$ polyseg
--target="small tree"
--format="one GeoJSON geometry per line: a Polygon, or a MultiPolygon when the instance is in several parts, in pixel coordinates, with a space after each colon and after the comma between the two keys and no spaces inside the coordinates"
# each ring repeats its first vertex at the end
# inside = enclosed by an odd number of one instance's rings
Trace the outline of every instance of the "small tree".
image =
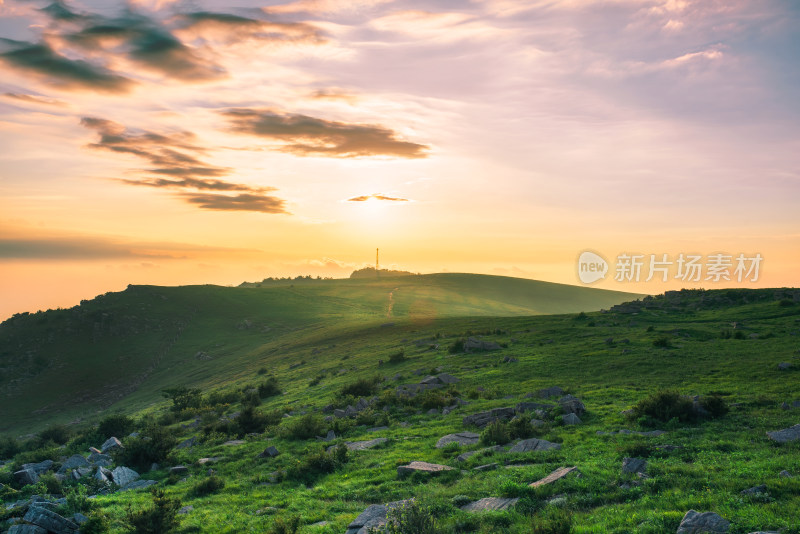
{"type": "Polygon", "coordinates": [[[153,497],[153,502],[152,506],[135,512],[129,508],[126,514],[126,518],[129,524],[128,528],[137,534],[167,534],[175,530],[179,525],[181,518],[176,514],[181,507],[181,503],[179,499],[167,496],[163,490],[152,489],[151,493],[153,497]]]}

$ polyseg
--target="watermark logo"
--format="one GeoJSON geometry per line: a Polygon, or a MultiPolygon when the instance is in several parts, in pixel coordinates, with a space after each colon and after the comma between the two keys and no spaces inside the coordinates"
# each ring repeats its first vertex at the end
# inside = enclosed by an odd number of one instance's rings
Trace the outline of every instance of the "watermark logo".
{"type": "MultiPolygon", "coordinates": [[[[630,253],[626,252],[617,255],[613,270],[615,282],[641,282],[678,280],[691,283],[710,282],[758,282],[763,257],[760,253],[750,254],[740,254],[717,253],[706,255],[681,253],[677,255],[630,253]]],[[[589,284],[604,279],[611,268],[608,262],[600,255],[591,251],[583,251],[578,258],[578,277],[582,283],[589,284]]]]}
{"type": "Polygon", "coordinates": [[[605,278],[609,270],[609,264],[603,257],[596,253],[591,251],[583,251],[578,258],[578,276],[581,282],[585,284],[590,284],[596,282],[605,278]]]}

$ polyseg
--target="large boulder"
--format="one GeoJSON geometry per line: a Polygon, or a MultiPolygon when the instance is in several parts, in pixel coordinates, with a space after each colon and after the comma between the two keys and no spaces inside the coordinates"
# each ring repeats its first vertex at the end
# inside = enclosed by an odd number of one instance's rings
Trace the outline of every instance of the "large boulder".
{"type": "Polygon", "coordinates": [[[560,387],[556,386],[552,386],[547,388],[541,389],[536,392],[536,395],[542,398],[560,397],[564,395],[564,390],[560,387]]]}
{"type": "Polygon", "coordinates": [[[520,499],[516,498],[486,497],[468,504],[461,507],[461,510],[470,512],[491,511],[502,511],[514,506],[520,499]]]}
{"type": "Polygon", "coordinates": [[[399,466],[397,469],[398,476],[402,478],[413,473],[417,472],[433,474],[451,470],[454,468],[448,466],[419,461],[415,461],[403,466],[399,466]]]}
{"type": "Polygon", "coordinates": [[[139,479],[140,475],[134,470],[124,466],[119,466],[114,469],[111,473],[114,483],[121,487],[123,487],[139,479]]]}
{"type": "Polygon", "coordinates": [[[38,475],[40,475],[50,470],[53,466],[53,461],[48,459],[38,463],[29,463],[21,465],[21,469],[26,470],[24,469],[31,470],[38,475]]]}
{"type": "Polygon", "coordinates": [[[585,406],[578,398],[571,395],[567,395],[560,398],[558,402],[562,409],[565,414],[573,413],[579,416],[585,414],[585,406]]]}
{"type": "Polygon", "coordinates": [[[46,508],[35,505],[31,505],[23,518],[25,522],[38,526],[54,534],[76,534],[79,528],[78,524],[46,508]]]}
{"type": "Polygon", "coordinates": [[[392,509],[403,506],[412,501],[408,500],[402,500],[389,503],[385,505],[375,504],[369,506],[355,519],[349,524],[345,534],[366,534],[372,529],[378,529],[386,525],[388,512],[392,509]]]}
{"type": "Polygon", "coordinates": [[[114,437],[110,437],[109,439],[105,441],[101,447],[101,453],[104,454],[118,450],[124,448],[121,442],[118,438],[114,437]]]}
{"type": "Polygon", "coordinates": [[[67,471],[71,469],[84,468],[89,468],[90,464],[87,459],[77,453],[64,461],[61,467],[58,471],[59,474],[66,474],[67,471]]]}
{"type": "MultiPolygon", "coordinates": [[[[377,446],[387,442],[389,440],[386,438],[381,438],[383,437],[370,440],[353,442],[345,442],[344,444],[349,451],[360,451],[369,449],[377,446]]],[[[335,449],[335,445],[328,448],[328,452],[329,452],[335,449]]]]}
{"type": "Polygon", "coordinates": [[[676,534],[720,534],[727,533],[730,527],[730,523],[717,514],[712,512],[700,513],[693,510],[691,510],[686,513],[679,526],[676,534]]]}
{"type": "Polygon", "coordinates": [[[91,464],[104,467],[107,467],[113,464],[113,461],[110,455],[94,452],[93,452],[88,456],[87,461],[91,464]]]}
{"type": "Polygon", "coordinates": [[[519,442],[512,447],[509,452],[516,453],[533,452],[537,452],[549,450],[556,450],[561,448],[561,444],[553,443],[548,441],[535,438],[531,438],[519,442]]]}
{"type": "Polygon", "coordinates": [[[498,343],[490,341],[486,341],[478,338],[472,337],[468,337],[464,343],[464,352],[469,353],[469,352],[488,351],[499,350],[502,348],[498,343]]]}
{"type": "Polygon", "coordinates": [[[647,461],[639,458],[625,457],[622,463],[622,473],[629,473],[633,474],[637,473],[641,473],[645,474],[647,471],[647,461]]]}
{"type": "Polygon", "coordinates": [[[39,476],[34,470],[30,469],[23,469],[13,473],[13,476],[17,483],[22,486],[34,484],[39,481],[39,476]]]}
{"type": "Polygon", "coordinates": [[[791,427],[784,429],[776,431],[767,432],[767,435],[770,439],[779,443],[784,443],[792,441],[800,440],[800,423],[791,427]]]}
{"type": "Polygon", "coordinates": [[[483,412],[481,412],[464,417],[462,421],[465,426],[472,425],[481,428],[496,420],[506,421],[512,419],[515,414],[515,409],[510,407],[502,407],[483,412]]]}
{"type": "Polygon", "coordinates": [[[470,446],[479,443],[480,439],[480,435],[473,432],[458,432],[460,433],[449,434],[439,439],[434,447],[438,448],[442,448],[454,442],[460,446],[470,446]]]}
{"type": "Polygon", "coordinates": [[[43,528],[36,525],[26,524],[17,524],[10,527],[7,534],[46,534],[49,532],[43,528]]]}

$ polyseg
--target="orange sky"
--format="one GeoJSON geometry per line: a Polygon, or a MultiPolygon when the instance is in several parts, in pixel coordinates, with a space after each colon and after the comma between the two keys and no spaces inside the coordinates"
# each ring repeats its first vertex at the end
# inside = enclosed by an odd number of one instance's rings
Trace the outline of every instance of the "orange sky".
{"type": "Polygon", "coordinates": [[[800,133],[798,8],[790,3],[617,0],[613,2],[484,0],[468,3],[318,0],[287,3],[246,1],[233,8],[222,2],[137,1],[128,5],[96,1],[54,3],[5,0],[0,6],[0,239],[0,320],[17,312],[75,305],[82,299],[135,284],[241,283],[266,277],[305,274],[341,277],[373,261],[375,247],[381,247],[384,266],[421,272],[460,271],[507,275],[578,284],[575,262],[582,250],[599,251],[611,264],[612,273],[596,287],[656,293],[681,287],[796,286],[800,247],[800,133]],[[613,280],[616,256],[624,254],[762,254],[759,281],[725,281],[626,283],[613,280]]]}

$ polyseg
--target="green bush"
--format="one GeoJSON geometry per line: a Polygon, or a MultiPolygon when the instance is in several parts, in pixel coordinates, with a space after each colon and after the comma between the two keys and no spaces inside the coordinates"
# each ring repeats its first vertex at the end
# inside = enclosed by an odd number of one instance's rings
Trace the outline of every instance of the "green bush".
{"type": "Polygon", "coordinates": [[[179,526],[180,518],[177,513],[181,507],[181,503],[179,499],[167,496],[163,490],[152,489],[151,493],[153,497],[153,501],[152,506],[138,511],[132,511],[129,507],[126,514],[126,519],[128,523],[128,529],[137,534],[166,534],[174,531],[179,526]]]}
{"type": "Polygon", "coordinates": [[[0,439],[0,459],[9,459],[13,457],[21,451],[21,446],[17,439],[10,436],[2,436],[0,439]]]}
{"type": "Polygon", "coordinates": [[[651,420],[666,423],[672,419],[676,419],[683,423],[691,421],[695,419],[695,414],[693,410],[693,402],[689,399],[680,395],[677,391],[671,390],[661,390],[639,401],[632,409],[631,417],[634,419],[643,419],[645,423],[649,423],[651,420]]]}
{"type": "Polygon", "coordinates": [[[672,344],[670,338],[667,336],[660,336],[653,341],[653,345],[656,347],[665,348],[671,348],[672,344]]]}
{"type": "Polygon", "coordinates": [[[134,421],[129,417],[119,414],[106,416],[99,422],[97,432],[102,437],[101,439],[105,440],[111,437],[120,437],[128,435],[134,429],[134,421]]]}
{"type": "Polygon", "coordinates": [[[296,534],[301,524],[301,520],[299,516],[292,516],[287,519],[277,517],[270,531],[270,534],[296,534]]]}
{"type": "Polygon", "coordinates": [[[507,426],[503,421],[496,420],[487,425],[481,434],[480,439],[481,443],[485,445],[502,445],[512,440],[507,426]]]}
{"type": "Polygon", "coordinates": [[[242,407],[258,407],[261,403],[261,397],[257,389],[252,389],[246,391],[242,393],[240,400],[242,407]]]}
{"type": "Polygon", "coordinates": [[[202,405],[203,400],[200,389],[194,388],[188,388],[184,386],[179,386],[163,390],[163,396],[172,400],[173,404],[171,409],[176,412],[181,412],[189,409],[198,408],[202,405]]]}
{"type": "Polygon", "coordinates": [[[523,416],[516,416],[507,424],[508,431],[512,439],[527,439],[538,435],[537,429],[533,426],[528,418],[523,416]]]}
{"type": "Polygon", "coordinates": [[[258,395],[262,398],[266,398],[282,394],[279,383],[276,377],[272,376],[258,386],[258,395]]]}
{"type": "Polygon", "coordinates": [[[377,529],[371,529],[370,533],[386,532],[388,534],[435,534],[439,532],[435,518],[433,514],[429,508],[421,506],[414,501],[391,509],[390,509],[387,515],[387,523],[385,530],[377,529]]]}
{"type": "Polygon", "coordinates": [[[390,355],[389,358],[389,363],[396,364],[406,361],[405,354],[403,349],[401,349],[401,350],[397,352],[390,355]]]}
{"type": "Polygon", "coordinates": [[[560,508],[552,507],[548,507],[545,512],[540,515],[534,516],[530,532],[532,534],[570,534],[572,531],[573,520],[571,512],[560,508]]]}
{"type": "Polygon", "coordinates": [[[448,349],[448,353],[453,354],[464,352],[466,340],[462,338],[456,340],[450,345],[448,349]]]}
{"type": "Polygon", "coordinates": [[[50,426],[38,434],[38,437],[41,443],[46,443],[50,441],[58,445],[62,445],[68,442],[71,434],[66,425],[56,424],[50,426]]]}
{"type": "Polygon", "coordinates": [[[78,484],[65,490],[66,506],[70,515],[77,513],[82,513],[91,509],[93,503],[88,499],[86,486],[82,484],[78,484]]]}
{"type": "Polygon", "coordinates": [[[294,439],[309,439],[326,434],[327,428],[321,417],[314,414],[307,414],[300,417],[289,419],[283,430],[284,436],[294,439]]]}
{"type": "Polygon", "coordinates": [[[262,433],[266,428],[268,421],[268,417],[259,412],[251,405],[250,405],[243,408],[238,418],[236,418],[235,423],[238,428],[238,432],[237,433],[240,437],[250,433],[262,433]]]}
{"type": "Polygon", "coordinates": [[[53,495],[58,495],[62,494],[63,490],[61,482],[58,479],[53,472],[46,472],[41,475],[39,479],[38,484],[42,484],[47,493],[53,495]]]}
{"type": "Polygon", "coordinates": [[[377,376],[366,378],[362,378],[354,382],[345,385],[341,388],[340,393],[341,396],[365,397],[373,395],[377,393],[379,385],[381,381],[381,377],[377,376]]]}
{"type": "Polygon", "coordinates": [[[702,398],[701,397],[700,404],[706,411],[708,411],[711,417],[715,418],[723,416],[727,414],[729,410],[728,406],[724,399],[719,395],[710,395],[702,398]]]}
{"type": "Polygon", "coordinates": [[[225,487],[225,481],[218,476],[212,475],[194,485],[190,493],[192,495],[198,497],[206,496],[216,492],[225,487]]]}
{"type": "Polygon", "coordinates": [[[307,451],[302,461],[297,461],[287,469],[285,476],[290,479],[309,483],[317,477],[321,475],[332,473],[338,468],[345,464],[349,460],[347,447],[343,444],[340,444],[329,453],[322,449],[313,450],[307,451]]]}
{"type": "Polygon", "coordinates": [[[141,472],[149,469],[152,463],[163,463],[177,442],[176,438],[167,428],[154,424],[149,424],[140,433],[138,437],[127,438],[124,442],[124,448],[115,453],[115,460],[118,465],[125,465],[133,468],[141,472]]]}
{"type": "Polygon", "coordinates": [[[80,532],[83,534],[104,534],[108,532],[111,526],[108,518],[102,511],[98,511],[89,515],[87,521],[80,525],[80,532]]]}

